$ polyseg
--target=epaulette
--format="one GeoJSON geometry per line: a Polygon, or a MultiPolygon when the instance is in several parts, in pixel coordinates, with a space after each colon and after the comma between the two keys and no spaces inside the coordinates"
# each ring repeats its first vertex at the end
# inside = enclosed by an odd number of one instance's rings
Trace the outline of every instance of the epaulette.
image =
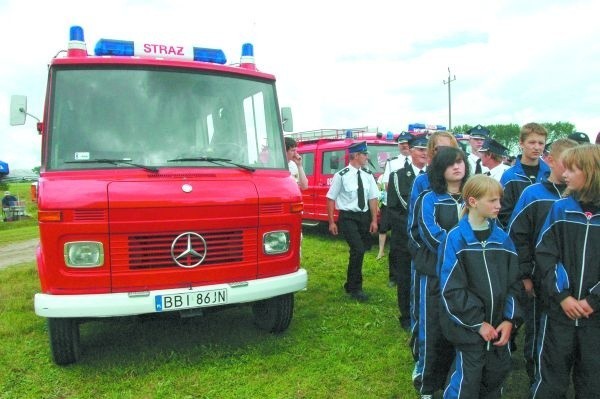
{"type": "Polygon", "coordinates": [[[387,162],[389,162],[393,160],[399,159],[399,156],[394,156],[396,157],[389,158],[388,157],[387,162]]]}
{"type": "Polygon", "coordinates": [[[372,174],[372,171],[366,168],[362,167],[361,166],[361,170],[365,172],[365,173],[372,174]]]}
{"type": "Polygon", "coordinates": [[[342,176],[348,172],[351,169],[347,167],[343,169],[338,172],[340,176],[342,176]]]}

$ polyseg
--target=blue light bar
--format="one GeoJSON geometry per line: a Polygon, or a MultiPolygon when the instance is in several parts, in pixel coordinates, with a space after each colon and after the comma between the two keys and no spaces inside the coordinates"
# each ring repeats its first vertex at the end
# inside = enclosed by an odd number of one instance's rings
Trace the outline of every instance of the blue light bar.
{"type": "Polygon", "coordinates": [[[408,130],[411,131],[415,130],[416,129],[425,129],[426,127],[426,125],[422,123],[415,123],[413,124],[409,124],[408,126],[408,130]]]}
{"type": "Polygon", "coordinates": [[[224,64],[227,62],[226,57],[224,53],[221,49],[216,49],[195,47],[193,49],[194,54],[193,59],[195,61],[200,61],[213,63],[224,64]]]}
{"type": "Polygon", "coordinates": [[[134,56],[134,42],[132,41],[115,40],[107,39],[100,39],[97,43],[95,49],[95,55],[100,56],[110,55],[123,56],[134,56]]]}
{"type": "Polygon", "coordinates": [[[78,26],[73,26],[70,28],[70,32],[69,36],[71,41],[79,41],[83,42],[84,40],[84,33],[82,27],[78,26]]]}
{"type": "Polygon", "coordinates": [[[352,130],[346,130],[345,135],[346,138],[353,138],[353,135],[352,130]]]}

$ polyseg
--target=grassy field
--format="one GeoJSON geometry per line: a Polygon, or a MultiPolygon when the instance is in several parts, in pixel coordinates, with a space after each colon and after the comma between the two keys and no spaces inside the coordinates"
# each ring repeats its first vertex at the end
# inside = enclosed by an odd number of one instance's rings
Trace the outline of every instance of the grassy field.
{"type": "MultiPolygon", "coordinates": [[[[387,287],[387,261],[375,261],[376,246],[366,255],[364,268],[365,290],[372,296],[368,303],[360,304],[346,297],[342,290],[347,258],[347,244],[342,240],[312,228],[304,231],[302,264],[309,272],[308,289],[296,294],[295,312],[291,327],[280,336],[259,332],[253,325],[249,307],[234,308],[196,318],[125,318],[91,322],[82,325],[82,356],[78,363],[65,367],[56,366],[51,362],[45,320],[33,313],[33,295],[40,289],[34,262],[0,269],[0,398],[308,398],[417,398],[411,383],[412,361],[407,345],[408,334],[399,327],[395,290],[387,287]]],[[[505,388],[505,398],[526,398],[528,392],[520,351],[514,360],[515,368],[505,388]]],[[[36,232],[26,221],[13,222],[10,230],[0,230],[0,236],[10,236],[9,241],[28,238],[36,232]]]]}

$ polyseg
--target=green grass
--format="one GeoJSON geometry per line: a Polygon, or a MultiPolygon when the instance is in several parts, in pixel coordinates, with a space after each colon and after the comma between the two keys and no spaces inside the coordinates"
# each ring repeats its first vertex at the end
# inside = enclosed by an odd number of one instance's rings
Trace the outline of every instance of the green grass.
{"type": "MultiPolygon", "coordinates": [[[[248,307],[233,308],[195,318],[183,319],[125,318],[91,322],[81,325],[82,355],[78,363],[65,367],[56,366],[51,361],[45,320],[33,313],[33,295],[40,289],[34,263],[0,270],[0,398],[336,398],[411,398],[417,396],[411,384],[412,360],[407,346],[408,334],[399,327],[395,290],[387,287],[387,261],[375,261],[376,246],[366,255],[364,267],[364,288],[372,296],[367,304],[361,304],[347,298],[342,290],[347,260],[347,244],[340,238],[334,238],[315,229],[304,230],[303,265],[309,272],[308,290],[296,294],[295,312],[291,327],[281,335],[262,333],[253,326],[251,311],[248,307]]],[[[516,368],[506,386],[506,398],[526,398],[527,391],[520,351],[513,361],[516,368]]],[[[13,230],[14,237],[31,235],[26,225],[22,236],[13,230]]]]}

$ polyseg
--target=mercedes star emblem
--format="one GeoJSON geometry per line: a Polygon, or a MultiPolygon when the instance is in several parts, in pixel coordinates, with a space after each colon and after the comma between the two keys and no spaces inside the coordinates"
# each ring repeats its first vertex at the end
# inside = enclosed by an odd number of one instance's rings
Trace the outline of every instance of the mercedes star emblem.
{"type": "Polygon", "coordinates": [[[206,242],[202,236],[193,232],[187,232],[181,234],[174,239],[171,246],[171,256],[176,264],[184,268],[193,268],[199,265],[204,261],[207,251],[207,247],[206,242]]]}

